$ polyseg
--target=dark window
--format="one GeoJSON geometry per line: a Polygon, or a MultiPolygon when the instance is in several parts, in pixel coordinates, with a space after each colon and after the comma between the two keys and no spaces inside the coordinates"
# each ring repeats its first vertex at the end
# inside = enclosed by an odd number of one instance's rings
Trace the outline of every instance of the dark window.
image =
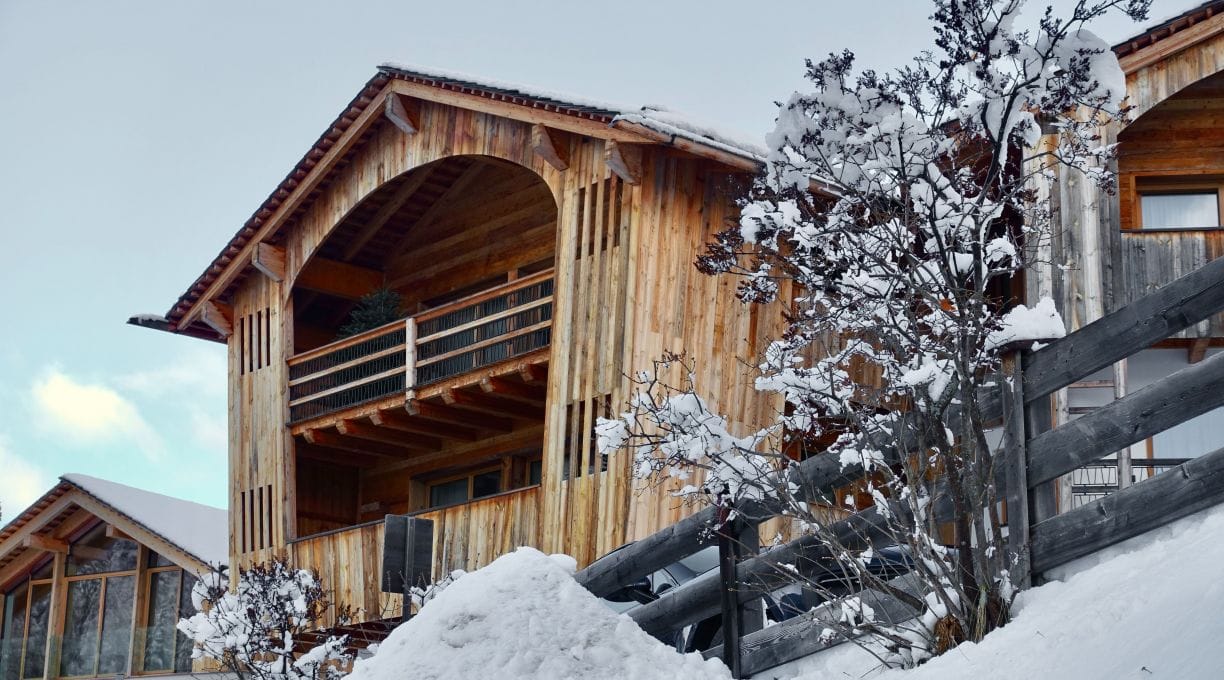
{"type": "Polygon", "coordinates": [[[30,605],[28,617],[28,632],[26,638],[24,661],[22,677],[27,678],[39,678],[43,675],[45,661],[50,609],[52,597],[52,587],[50,583],[32,585],[30,592],[30,605]]]}
{"type": "Polygon", "coordinates": [[[462,478],[451,481],[432,485],[429,490],[431,506],[440,506],[466,502],[469,498],[468,494],[469,478],[462,478]]]}
{"type": "Polygon", "coordinates": [[[27,609],[28,583],[23,583],[6,594],[4,604],[3,619],[0,624],[0,680],[17,680],[20,672],[22,645],[24,639],[27,609]]]}
{"type": "Polygon", "coordinates": [[[542,477],[542,460],[538,459],[530,461],[529,466],[528,485],[537,485],[541,483],[542,477]]]}
{"type": "Polygon", "coordinates": [[[487,472],[475,475],[472,479],[472,499],[480,498],[496,494],[501,491],[501,470],[492,470],[487,472]]]}
{"type": "Polygon", "coordinates": [[[99,524],[74,543],[71,547],[67,564],[67,576],[72,576],[136,570],[137,544],[129,539],[106,537],[105,524],[99,524]]]}
{"type": "Polygon", "coordinates": [[[176,627],[178,620],[194,614],[191,592],[196,580],[178,568],[150,573],[149,592],[148,628],[146,634],[142,668],[146,671],[177,672],[190,672],[192,644],[176,627]]]}

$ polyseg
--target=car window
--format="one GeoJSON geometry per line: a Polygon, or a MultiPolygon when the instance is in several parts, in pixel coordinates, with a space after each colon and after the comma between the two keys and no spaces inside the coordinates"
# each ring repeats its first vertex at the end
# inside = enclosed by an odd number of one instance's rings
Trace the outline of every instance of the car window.
{"type": "Polygon", "coordinates": [[[709,546],[689,556],[679,560],[680,564],[692,571],[696,576],[718,567],[718,550],[716,546],[709,546]]]}

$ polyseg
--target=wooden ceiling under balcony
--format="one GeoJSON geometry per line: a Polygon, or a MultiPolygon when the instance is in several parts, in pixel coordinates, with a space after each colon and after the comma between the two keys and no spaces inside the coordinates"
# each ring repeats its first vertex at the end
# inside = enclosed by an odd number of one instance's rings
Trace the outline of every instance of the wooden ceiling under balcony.
{"type": "Polygon", "coordinates": [[[302,457],[364,468],[392,466],[413,476],[461,467],[541,438],[544,421],[548,350],[544,350],[426,387],[415,395],[398,395],[292,426],[297,454],[302,457]]]}

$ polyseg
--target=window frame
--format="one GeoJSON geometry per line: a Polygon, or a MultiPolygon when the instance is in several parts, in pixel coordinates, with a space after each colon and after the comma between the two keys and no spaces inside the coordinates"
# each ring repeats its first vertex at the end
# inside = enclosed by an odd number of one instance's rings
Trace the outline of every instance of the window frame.
{"type": "Polygon", "coordinates": [[[1189,176],[1181,175],[1136,175],[1133,179],[1131,200],[1132,210],[1132,230],[1152,232],[1171,231],[1201,231],[1224,230],[1224,176],[1216,175],[1189,176]],[[1207,194],[1215,192],[1217,207],[1217,224],[1212,226],[1148,227],[1144,225],[1143,196],[1190,194],[1207,194]]]}
{"type": "Polygon", "coordinates": [[[179,632],[175,629],[172,650],[171,669],[149,669],[145,668],[148,645],[148,634],[152,612],[153,595],[152,591],[156,573],[178,572],[178,582],[174,602],[179,620],[183,617],[182,606],[183,589],[188,577],[187,570],[174,564],[156,567],[147,567],[144,572],[144,577],[140,592],[137,593],[136,600],[140,608],[138,630],[144,631],[137,647],[134,643],[129,671],[131,676],[151,676],[172,675],[181,673],[174,666],[177,656],[177,650],[179,632]]]}
{"type": "MultiPolygon", "coordinates": [[[[61,624],[61,629],[58,633],[61,648],[65,637],[64,633],[68,625],[68,613],[67,608],[69,585],[74,582],[93,580],[103,580],[98,598],[98,619],[96,625],[97,640],[92,673],[83,675],[67,675],[62,673],[62,653],[56,655],[56,662],[59,666],[52,677],[65,679],[109,677],[114,674],[99,675],[98,671],[101,655],[102,634],[105,622],[105,613],[108,579],[129,576],[133,578],[133,605],[138,598],[137,594],[140,584],[139,555],[136,569],[132,570],[81,575],[62,578],[64,594],[62,601],[64,609],[61,624]]],[[[129,630],[128,657],[128,668],[123,672],[126,676],[131,670],[133,655],[132,649],[135,642],[135,635],[137,628],[137,619],[133,615],[129,630]]],[[[36,680],[29,678],[25,678],[21,680],[36,680]]]]}
{"type": "Polygon", "coordinates": [[[502,472],[502,464],[498,462],[488,464],[471,468],[465,471],[425,481],[425,498],[427,503],[426,510],[432,510],[460,505],[495,496],[509,490],[501,487],[506,487],[505,476],[502,472]],[[467,478],[467,497],[464,501],[446,504],[432,505],[432,491],[434,487],[467,478]],[[473,499],[475,477],[489,473],[489,472],[499,472],[499,492],[473,499]]]}

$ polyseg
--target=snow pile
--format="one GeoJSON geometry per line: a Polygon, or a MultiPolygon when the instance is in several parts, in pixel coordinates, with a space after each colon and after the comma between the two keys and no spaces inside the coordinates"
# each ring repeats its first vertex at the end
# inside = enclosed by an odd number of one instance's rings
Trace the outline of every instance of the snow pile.
{"type": "Polygon", "coordinates": [[[1065,337],[1066,333],[1064,323],[1052,299],[1047,297],[1041,299],[1031,309],[1022,304],[1017,306],[1002,317],[1000,328],[989,334],[986,344],[991,349],[1003,346],[1013,342],[1032,340],[1047,340],[1065,337]]]}
{"type": "Polygon", "coordinates": [[[228,540],[229,522],[226,510],[176,498],[81,474],[63,474],[62,479],[113,508],[164,539],[208,564],[228,564],[229,544],[228,540]]]}
{"type": "Polygon", "coordinates": [[[1218,651],[1224,632],[1224,579],[1219,578],[1224,557],[1224,507],[1213,508],[1056,570],[1052,575],[1062,579],[1019,595],[1015,619],[1007,626],[988,635],[980,644],[964,644],[912,671],[896,670],[880,673],[878,661],[861,648],[846,644],[763,675],[767,677],[819,680],[832,677],[877,678],[884,680],[975,680],[979,678],[1029,680],[1033,678],[1102,678],[1160,680],[1188,680],[1224,677],[1218,651]]]}
{"type": "Polygon", "coordinates": [[[495,677],[501,680],[627,678],[638,680],[710,680],[730,677],[720,662],[703,660],[699,654],[681,655],[643,632],[628,617],[616,614],[574,581],[575,562],[567,556],[549,556],[530,548],[522,548],[501,557],[487,567],[463,576],[422,609],[420,614],[391,633],[372,658],[357,662],[348,680],[463,680],[495,677]]]}

